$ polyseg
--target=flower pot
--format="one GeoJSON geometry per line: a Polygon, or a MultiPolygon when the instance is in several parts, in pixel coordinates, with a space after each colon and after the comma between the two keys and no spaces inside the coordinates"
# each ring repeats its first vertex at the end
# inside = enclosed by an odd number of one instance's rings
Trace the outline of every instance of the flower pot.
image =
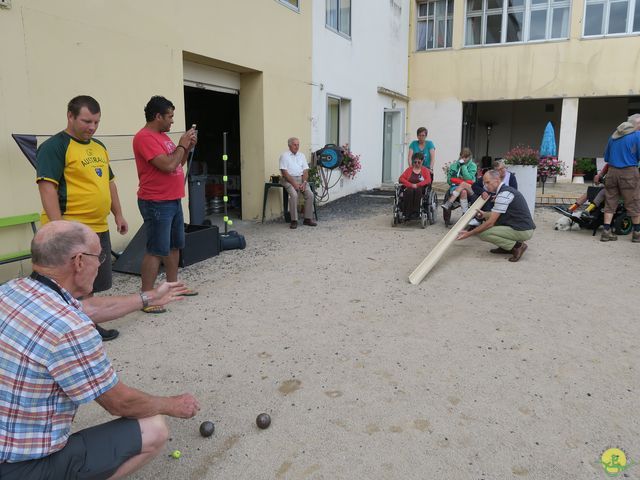
{"type": "Polygon", "coordinates": [[[536,195],[537,165],[509,165],[508,170],[515,174],[518,182],[518,189],[525,199],[530,210],[532,218],[534,214],[536,195]]]}

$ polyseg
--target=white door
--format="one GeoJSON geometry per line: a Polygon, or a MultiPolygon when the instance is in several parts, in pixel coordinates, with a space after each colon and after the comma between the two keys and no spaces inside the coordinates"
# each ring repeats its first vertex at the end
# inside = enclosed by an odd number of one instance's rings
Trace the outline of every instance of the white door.
{"type": "Polygon", "coordinates": [[[391,184],[396,183],[403,170],[404,164],[403,120],[404,116],[403,110],[385,110],[384,115],[383,144],[383,156],[382,183],[391,184]]]}

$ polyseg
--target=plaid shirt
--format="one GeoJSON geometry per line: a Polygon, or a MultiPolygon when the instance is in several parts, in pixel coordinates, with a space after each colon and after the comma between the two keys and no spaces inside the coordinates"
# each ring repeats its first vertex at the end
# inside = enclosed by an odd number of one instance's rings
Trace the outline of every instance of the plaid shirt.
{"type": "Polygon", "coordinates": [[[80,404],[90,402],[116,385],[118,379],[104,351],[100,336],[78,302],[66,290],[61,289],[64,299],[52,289],[30,278],[23,278],[0,285],[0,462],[18,462],[47,456],[63,448],[69,436],[72,421],[80,404]]]}

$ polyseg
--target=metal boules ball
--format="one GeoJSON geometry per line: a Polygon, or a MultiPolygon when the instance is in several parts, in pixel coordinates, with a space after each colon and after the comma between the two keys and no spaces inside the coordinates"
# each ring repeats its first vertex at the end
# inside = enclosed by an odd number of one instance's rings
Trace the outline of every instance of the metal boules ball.
{"type": "Polygon", "coordinates": [[[213,434],[215,430],[215,426],[213,422],[209,421],[206,421],[201,424],[199,429],[200,433],[203,437],[209,437],[213,434]]]}
{"type": "Polygon", "coordinates": [[[262,413],[257,416],[256,421],[256,425],[261,429],[265,429],[269,427],[271,422],[271,420],[270,416],[266,413],[262,413]]]}

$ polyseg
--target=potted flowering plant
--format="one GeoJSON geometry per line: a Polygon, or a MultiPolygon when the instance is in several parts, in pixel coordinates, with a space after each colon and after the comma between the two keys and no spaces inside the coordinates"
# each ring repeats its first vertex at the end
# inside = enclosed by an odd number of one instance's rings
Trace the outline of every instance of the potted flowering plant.
{"type": "Polygon", "coordinates": [[[308,173],[308,181],[310,185],[317,189],[320,187],[321,183],[320,173],[317,165],[313,165],[315,166],[310,167],[308,173]]]}
{"type": "Polygon", "coordinates": [[[342,147],[343,152],[343,156],[342,161],[339,166],[341,173],[346,177],[350,179],[354,179],[356,175],[361,169],[360,156],[350,151],[348,144],[347,144],[342,147]]]}
{"type": "Polygon", "coordinates": [[[564,162],[558,160],[557,157],[541,157],[538,163],[538,176],[543,177],[554,177],[558,175],[564,175],[566,168],[564,162]]]}
{"type": "Polygon", "coordinates": [[[574,160],[573,167],[573,171],[574,175],[585,175],[596,172],[596,168],[594,159],[590,158],[580,158],[574,160]]]}
{"type": "Polygon", "coordinates": [[[539,151],[528,146],[517,145],[505,154],[504,159],[509,171],[517,176],[518,182],[518,189],[524,196],[531,213],[533,215],[535,206],[537,171],[540,158],[539,151]]]}
{"type": "Polygon", "coordinates": [[[533,147],[518,145],[506,153],[504,157],[505,163],[508,165],[516,165],[537,166],[539,162],[539,151],[532,148],[533,147]]]}

